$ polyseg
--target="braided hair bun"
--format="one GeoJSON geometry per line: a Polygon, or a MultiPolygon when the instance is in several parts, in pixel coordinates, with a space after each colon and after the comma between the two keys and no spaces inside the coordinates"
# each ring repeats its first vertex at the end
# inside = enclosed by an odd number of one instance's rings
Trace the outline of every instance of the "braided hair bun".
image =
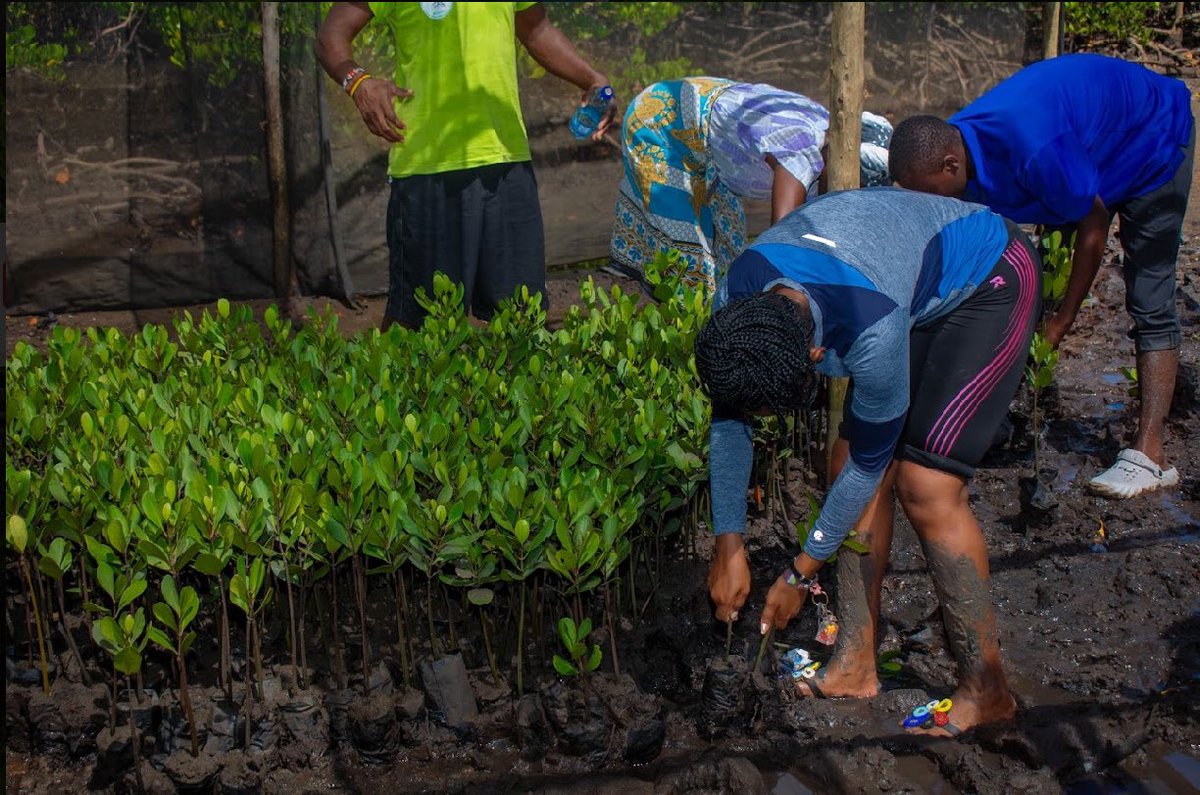
{"type": "Polygon", "coordinates": [[[806,308],[779,293],[760,293],[734,301],[717,311],[703,326],[697,338],[694,351],[697,370],[704,388],[714,405],[714,415],[744,416],[765,410],[781,415],[810,406],[816,390],[815,370],[810,354],[814,321],[806,308]]]}

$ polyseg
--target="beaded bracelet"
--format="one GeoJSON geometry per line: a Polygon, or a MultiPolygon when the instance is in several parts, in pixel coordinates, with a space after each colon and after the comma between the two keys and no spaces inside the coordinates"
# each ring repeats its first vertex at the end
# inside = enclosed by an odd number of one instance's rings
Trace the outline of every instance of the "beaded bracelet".
{"type": "Polygon", "coordinates": [[[355,67],[347,73],[341,82],[344,91],[350,93],[352,85],[356,79],[366,74],[366,70],[362,67],[355,67]]]}

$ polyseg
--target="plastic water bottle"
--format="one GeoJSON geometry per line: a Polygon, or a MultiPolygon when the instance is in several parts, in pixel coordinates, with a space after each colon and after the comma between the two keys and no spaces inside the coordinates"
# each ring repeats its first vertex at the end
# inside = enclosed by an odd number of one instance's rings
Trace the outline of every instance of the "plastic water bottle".
{"type": "Polygon", "coordinates": [[[606,110],[613,101],[614,93],[610,84],[595,90],[587,103],[578,108],[569,121],[569,129],[576,139],[585,139],[594,133],[606,110]]]}

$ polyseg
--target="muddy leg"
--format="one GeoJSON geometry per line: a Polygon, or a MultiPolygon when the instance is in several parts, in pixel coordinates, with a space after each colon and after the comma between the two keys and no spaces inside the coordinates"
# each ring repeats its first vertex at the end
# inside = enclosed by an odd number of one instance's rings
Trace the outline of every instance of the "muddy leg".
{"type": "MultiPolygon", "coordinates": [[[[921,541],[941,607],[949,649],[955,658],[959,672],[958,689],[954,692],[950,721],[962,731],[979,724],[1009,719],[1015,714],[1015,704],[1002,669],[995,614],[990,594],[987,549],[981,530],[969,506],[967,485],[962,478],[905,461],[900,464],[896,487],[901,502],[921,541]]],[[[932,729],[929,734],[949,734],[941,729],[932,729]]]]}
{"type": "Polygon", "coordinates": [[[1140,397],[1138,431],[1134,445],[1135,449],[1145,454],[1161,467],[1167,467],[1164,452],[1164,425],[1171,406],[1177,374],[1179,358],[1178,349],[1141,352],[1137,357],[1137,371],[1140,397]]]}
{"type": "MultiPolygon", "coordinates": [[[[824,695],[832,697],[872,697],[880,691],[876,668],[877,629],[882,579],[887,566],[892,536],[894,507],[893,492],[895,465],[888,469],[880,488],[856,527],[857,539],[870,546],[870,553],[860,555],[843,549],[836,562],[837,596],[835,612],[839,620],[839,629],[833,657],[819,679],[818,686],[824,695]]],[[[835,473],[840,470],[848,455],[848,445],[840,439],[834,449],[833,464],[835,473]]],[[[798,686],[803,694],[809,695],[807,684],[803,680],[798,686]]]]}

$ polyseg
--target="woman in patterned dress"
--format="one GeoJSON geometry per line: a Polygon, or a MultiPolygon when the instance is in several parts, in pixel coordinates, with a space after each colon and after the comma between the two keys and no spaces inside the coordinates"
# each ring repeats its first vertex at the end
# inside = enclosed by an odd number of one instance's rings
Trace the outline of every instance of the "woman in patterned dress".
{"type": "MultiPolygon", "coordinates": [[[[641,280],[646,265],[660,252],[679,249],[687,268],[684,281],[713,288],[728,266],[746,245],[745,217],[740,198],[772,201],[772,225],[815,193],[824,170],[823,150],[829,115],[825,108],[807,97],[762,84],[747,84],[707,76],[651,84],[629,105],[623,125],[624,174],[617,203],[610,252],[610,266],[641,280]]],[[[891,184],[887,168],[887,150],[892,128],[885,118],[864,112],[861,157],[863,186],[891,184]]]]}

